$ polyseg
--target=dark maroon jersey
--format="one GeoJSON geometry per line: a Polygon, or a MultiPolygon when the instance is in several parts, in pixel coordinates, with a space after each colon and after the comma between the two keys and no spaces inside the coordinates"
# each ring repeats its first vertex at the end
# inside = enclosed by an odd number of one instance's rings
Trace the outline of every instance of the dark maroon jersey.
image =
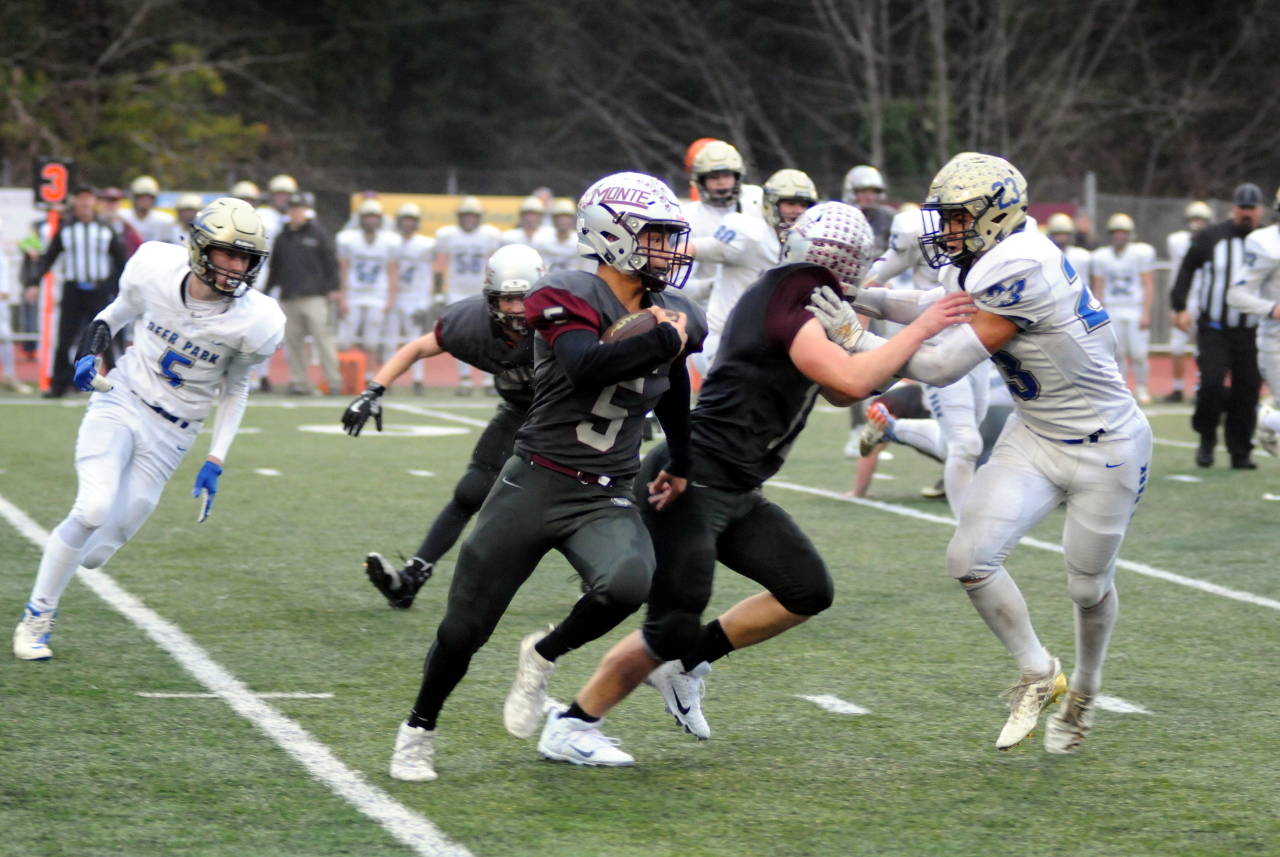
{"type": "Polygon", "coordinates": [[[529,407],[533,398],[533,333],[524,334],[513,346],[505,337],[502,330],[489,314],[487,300],[482,296],[472,296],[449,305],[437,322],[434,331],[438,344],[448,353],[461,361],[493,375],[495,389],[502,398],[524,411],[529,407]]]}

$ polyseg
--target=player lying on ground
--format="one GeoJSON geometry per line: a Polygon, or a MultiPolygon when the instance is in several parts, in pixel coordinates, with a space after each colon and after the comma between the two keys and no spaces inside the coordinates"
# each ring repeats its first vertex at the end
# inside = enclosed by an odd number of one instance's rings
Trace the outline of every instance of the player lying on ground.
{"type": "Polygon", "coordinates": [[[814,546],[787,513],[761,495],[760,486],[780,468],[821,391],[831,402],[844,406],[886,384],[923,342],[947,326],[968,320],[973,303],[964,295],[948,296],[880,348],[851,356],[832,342],[807,308],[815,288],[856,287],[872,254],[873,236],[864,216],[852,206],[830,201],[801,214],[787,238],[783,265],[766,273],[744,292],[727,324],[716,365],[707,378],[690,419],[692,448],[683,490],[673,490],[668,451],[660,447],[646,459],[638,492],[658,561],[643,628],[612,648],[566,712],[550,712],[537,749],[546,758],[585,765],[631,765],[635,760],[612,742],[582,742],[578,736],[598,729],[601,718],[650,675],[679,724],[702,740],[711,734],[699,705],[701,677],[709,664],[733,651],[765,641],[825,610],[834,598],[831,576],[814,546]],[[710,598],[716,560],[766,587],[703,627],[700,616],[710,598]]]}
{"type": "Polygon", "coordinates": [[[533,341],[525,316],[524,300],[545,272],[539,252],[525,245],[513,243],[498,250],[487,260],[482,294],[450,304],[432,331],[399,349],[343,414],[342,424],[350,436],[358,436],[371,415],[379,432],[382,428],[382,407],[380,399],[386,388],[418,361],[444,353],[493,375],[496,391],[503,399],[490,423],[481,434],[464,475],[455,486],[453,497],[435,518],[415,555],[400,570],[391,566],[380,553],[368,553],[364,566],[367,577],[393,608],[409,608],[420,588],[432,575],[435,563],[452,547],[473,515],[477,512],[513,450],[516,431],[523,422],[533,398],[532,367],[533,341]]]}
{"type": "MultiPolygon", "coordinates": [[[[516,737],[529,738],[541,724],[547,683],[559,657],[607,633],[637,609],[647,596],[655,562],[649,536],[631,499],[644,415],[652,409],[658,415],[674,453],[668,482],[685,476],[690,388],[685,356],[700,348],[706,331],[700,312],[681,296],[663,289],[682,286],[689,271],[688,226],[672,191],[658,179],[637,173],[620,173],[598,180],[579,202],[581,252],[597,260],[596,274],[572,270],[546,276],[525,301],[526,314],[536,333],[534,397],[528,416],[517,434],[515,454],[507,461],[460,550],[444,614],[427,657],[420,691],[407,721],[400,725],[390,766],[393,778],[414,781],[435,780],[434,747],[437,718],[445,701],[466,672],[472,656],[485,643],[518,590],[550,549],[559,550],[581,576],[586,590],[562,622],[547,633],[530,633],[520,644],[516,676],[503,710],[504,725],[516,737]],[[643,311],[653,316],[647,332],[603,343],[615,322],[643,311]]],[[[610,745],[596,730],[586,727],[577,734],[578,746],[604,749],[610,745]]]]}
{"type": "Polygon", "coordinates": [[[145,242],[130,260],[120,278],[118,297],[96,316],[82,339],[73,381],[80,390],[100,389],[92,395],[77,437],[75,459],[78,487],[72,511],[53,531],[45,547],[31,596],[14,636],[14,655],[23,660],[43,660],[53,656],[48,644],[60,598],[78,567],[99,568],[140,529],[154,508],[168,480],[193,444],[216,399],[219,406],[208,456],[196,479],[193,495],[200,498],[198,521],[205,520],[212,508],[224,460],[240,424],[247,401],[249,368],[270,358],[284,336],[284,315],[274,300],[250,288],[267,254],[265,232],[253,208],[239,199],[218,198],[196,216],[187,247],[158,242],[145,242]],[[96,362],[109,347],[113,336],[132,322],[134,342],[104,382],[97,378],[96,362]]]}
{"type": "MultiPolygon", "coordinates": [[[[971,324],[949,328],[924,350],[961,373],[992,358],[1008,383],[1016,409],[987,463],[976,472],[945,558],[949,574],[959,580],[975,608],[1016,661],[1022,676],[1008,693],[1011,712],[995,746],[1010,748],[1030,734],[1042,712],[1066,690],[1066,700],[1050,719],[1044,742],[1048,752],[1073,753],[1090,731],[1108,643],[1119,609],[1113,573],[1120,546],[1147,480],[1152,446],[1150,427],[1126,387],[1115,358],[1116,344],[1107,313],[1051,240],[1024,226],[1027,186],[1017,168],[995,156],[963,152],[942,168],[934,180],[924,209],[938,213],[939,227],[920,238],[927,259],[944,271],[943,290],[969,292],[979,307],[971,324]],[[1069,684],[1034,630],[1022,595],[1003,563],[1023,534],[1065,501],[1063,545],[1076,628],[1076,663],[1069,684]]],[[[915,317],[940,292],[868,290],[859,293],[856,306],[872,314],[902,323],[915,317]]],[[[822,316],[838,338],[854,319],[851,309],[848,320],[822,316]]],[[[859,348],[875,344],[876,338],[863,335],[859,348]]]]}

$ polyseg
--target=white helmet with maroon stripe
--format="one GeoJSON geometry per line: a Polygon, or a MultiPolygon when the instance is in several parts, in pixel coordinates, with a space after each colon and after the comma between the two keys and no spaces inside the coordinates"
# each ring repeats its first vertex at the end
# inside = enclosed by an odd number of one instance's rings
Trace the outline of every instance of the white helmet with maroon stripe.
{"type": "Polygon", "coordinates": [[[652,176],[634,172],[623,172],[601,178],[583,194],[578,205],[577,229],[580,255],[594,259],[624,274],[641,276],[647,289],[659,291],[669,286],[682,287],[688,276],[693,259],[688,253],[689,225],[673,192],[664,182],[652,176]],[[642,231],[657,229],[666,236],[661,246],[645,245],[640,238],[642,231]]]}
{"type": "Polygon", "coordinates": [[[783,262],[809,262],[827,268],[840,282],[846,295],[854,295],[874,257],[874,235],[865,217],[859,209],[842,202],[830,201],[811,207],[799,216],[787,234],[783,249],[783,262]]]}

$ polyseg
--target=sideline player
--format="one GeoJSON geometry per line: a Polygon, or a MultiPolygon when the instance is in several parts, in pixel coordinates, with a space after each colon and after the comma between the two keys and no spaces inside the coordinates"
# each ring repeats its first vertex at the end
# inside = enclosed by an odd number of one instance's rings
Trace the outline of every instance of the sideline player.
{"type": "Polygon", "coordinates": [[[394,330],[398,288],[398,261],[402,240],[396,233],[382,229],[384,212],[381,203],[375,199],[367,199],[358,208],[359,228],[340,231],[336,240],[340,279],[337,306],[339,319],[338,344],[340,351],[359,346],[368,356],[367,374],[370,379],[382,361],[388,337],[394,330]]]}
{"type": "Polygon", "coordinates": [[[134,179],[130,186],[131,208],[120,211],[120,218],[135,230],[143,242],[155,240],[175,244],[183,244],[183,238],[177,227],[173,216],[154,207],[160,191],[157,180],[147,174],[134,179]]]}
{"type": "Polygon", "coordinates": [[[1130,369],[1136,382],[1136,399],[1144,406],[1152,401],[1148,388],[1148,357],[1151,310],[1154,297],[1154,278],[1155,250],[1147,243],[1132,241],[1135,226],[1131,216],[1117,212],[1108,219],[1107,226],[1110,243],[1093,251],[1089,268],[1094,296],[1100,300],[1112,322],[1112,327],[1118,342],[1117,358],[1124,378],[1130,369]]]}
{"type": "Polygon", "coordinates": [[[95,389],[96,361],[110,346],[111,338],[132,322],[134,343],[107,376],[111,389],[92,394],[77,437],[75,457],[78,487],[71,513],[53,530],[45,547],[30,598],[14,634],[14,655],[23,660],[50,659],[49,641],[59,601],[78,566],[99,568],[138,531],[156,506],[165,485],[191,446],[216,399],[218,407],[209,454],[196,478],[193,496],[201,497],[199,522],[211,512],[225,458],[240,424],[249,393],[248,368],[269,359],[282,340],[285,320],[276,302],[251,288],[268,250],[264,230],[252,207],[238,200],[222,197],[202,210],[192,225],[193,240],[187,247],[147,241],[129,261],[119,281],[119,296],[96,316],[81,339],[74,379],[79,390],[95,389]]]}
{"type": "MultiPolygon", "coordinates": [[[[686,204],[685,209],[693,240],[714,237],[729,213],[749,211],[742,205],[742,194],[745,165],[740,153],[732,144],[719,140],[711,140],[699,149],[692,162],[691,176],[699,192],[697,200],[686,204]]],[[[703,307],[707,306],[710,295],[720,278],[720,263],[698,259],[695,263],[687,288],[687,296],[703,307]]]]}
{"type": "MultiPolygon", "coordinates": [[[[1044,744],[1049,753],[1073,753],[1091,730],[1108,642],[1118,614],[1114,567],[1128,525],[1147,482],[1152,445],[1150,426],[1126,387],[1115,358],[1115,340],[1107,313],[1053,243],[1033,229],[1023,229],[1028,201],[1026,181],[1014,166],[997,156],[968,152],[955,156],[934,178],[925,207],[940,216],[940,228],[921,237],[922,248],[929,263],[944,269],[945,290],[966,289],[979,306],[972,324],[953,327],[938,337],[927,350],[958,376],[987,359],[994,360],[1012,392],[1015,409],[989,460],[976,473],[947,553],[947,571],[960,582],[975,608],[1016,661],[1022,676],[1008,693],[1011,713],[995,744],[1001,750],[1017,745],[1035,727],[1040,713],[1066,690],[1066,699],[1049,720],[1044,744]],[[1025,532],[1065,501],[1063,542],[1069,594],[1074,604],[1077,661],[1069,683],[1033,629],[1023,596],[1003,563],[1025,532]]],[[[862,309],[900,321],[911,319],[937,292],[863,290],[856,301],[862,309]]]]}
{"type": "Polygon", "coordinates": [[[842,198],[845,203],[856,207],[861,211],[871,227],[874,236],[876,257],[882,255],[888,247],[894,214],[893,210],[883,204],[887,188],[881,173],[876,167],[868,165],[858,165],[850,169],[845,175],[842,186],[842,198]]]}
{"type": "MultiPolygon", "coordinates": [[[[396,257],[397,267],[397,295],[396,310],[390,322],[390,342],[399,347],[417,338],[415,328],[419,331],[426,326],[417,320],[426,318],[431,304],[431,271],[435,242],[433,238],[419,233],[422,216],[421,208],[416,203],[403,203],[396,212],[395,226],[402,242],[396,257]]],[[[411,371],[414,393],[423,393],[423,363],[414,360],[411,371]]]]}
{"type": "MultiPolygon", "coordinates": [[[[1184,212],[1186,228],[1170,233],[1166,239],[1166,247],[1170,260],[1168,290],[1171,291],[1182,262],[1195,235],[1207,226],[1213,218],[1212,210],[1206,202],[1197,200],[1188,204],[1184,212]]],[[[1182,403],[1185,398],[1185,376],[1186,358],[1193,336],[1192,331],[1184,330],[1175,323],[1170,325],[1170,350],[1173,380],[1171,393],[1162,400],[1167,403],[1182,403]]],[[[1200,269],[1194,273],[1187,299],[1187,312],[1191,318],[1198,317],[1200,269]]],[[[1171,318],[1177,314],[1170,312],[1171,318]]]]}
{"type": "Polygon", "coordinates": [[[713,365],[723,329],[732,310],[746,289],[762,274],[779,263],[783,239],[798,216],[818,202],[816,186],[804,172],[794,169],[782,169],[770,176],[763,186],[763,217],[734,210],[727,213],[713,235],[694,236],[695,257],[702,264],[719,264],[718,274],[707,303],[708,336],[701,355],[695,359],[705,372],[713,365]]]}
{"type": "Polygon", "coordinates": [[[922,343],[948,325],[967,320],[973,303],[964,295],[948,296],[883,347],[852,356],[833,343],[807,306],[815,290],[824,286],[854,291],[872,257],[873,234],[860,211],[841,202],[827,202],[807,210],[788,233],[783,265],[767,272],[742,295],[724,334],[719,358],[703,386],[690,420],[691,442],[686,482],[673,491],[671,461],[665,449],[656,450],[646,459],[638,492],[658,561],[642,631],[631,634],[610,651],[567,711],[549,713],[537,749],[546,758],[583,765],[629,766],[635,761],[612,742],[582,742],[581,734],[598,730],[601,718],[647,677],[659,689],[677,722],[701,740],[711,734],[698,704],[704,666],[736,650],[767,640],[827,609],[833,598],[833,580],[813,544],[784,510],[764,498],[759,487],[781,467],[820,393],[842,406],[888,382],[922,343]],[[717,559],[767,590],[744,600],[704,627],[699,619],[710,597],[717,559]]]}
{"type": "MultiPolygon", "coordinates": [[[[1272,456],[1280,456],[1280,225],[1273,224],[1253,231],[1245,239],[1243,272],[1228,289],[1227,302],[1232,309],[1258,317],[1257,344],[1259,369],[1270,391],[1271,400],[1262,400],[1253,441],[1272,456]]],[[[1273,208],[1280,214],[1280,189],[1277,189],[1273,208]]]]}
{"type": "Polygon", "coordinates": [[[557,198],[552,203],[550,209],[551,226],[543,232],[540,243],[535,246],[543,258],[548,274],[566,270],[577,270],[594,271],[594,263],[579,254],[576,230],[577,206],[572,200],[565,198],[557,198]]]}
{"type": "Polygon", "coordinates": [[[435,518],[420,547],[399,571],[377,552],[367,554],[364,569],[370,581],[395,608],[409,608],[421,586],[432,576],[436,562],[452,547],[489,492],[513,450],[516,431],[523,422],[533,398],[532,367],[533,339],[525,317],[524,300],[545,271],[540,254],[524,244],[511,244],[497,250],[487,261],[483,294],[449,305],[431,332],[400,348],[343,414],[343,426],[351,436],[358,436],[370,415],[381,432],[381,394],[412,365],[419,365],[421,360],[445,353],[494,375],[495,388],[502,401],[477,442],[465,473],[455,487],[452,499],[435,518]]]}
{"type": "Polygon", "coordinates": [[[536,248],[543,243],[550,228],[546,226],[547,206],[540,197],[531,195],[522,200],[519,208],[516,226],[501,233],[502,245],[521,244],[536,248]]]}
{"type": "MultiPolygon", "coordinates": [[[[450,304],[481,293],[485,262],[502,243],[502,233],[494,226],[483,222],[483,208],[478,198],[469,195],[461,199],[456,210],[457,223],[443,226],[436,232],[433,293],[450,304]]],[[[456,361],[459,380],[458,395],[469,395],[473,389],[470,367],[465,362],[456,361]]]]}
{"type": "Polygon", "coordinates": [[[1059,212],[1050,216],[1046,223],[1046,234],[1063,253],[1075,272],[1082,278],[1089,278],[1092,260],[1092,255],[1089,250],[1074,243],[1077,237],[1076,225],[1069,214],[1059,212]]]}
{"type": "MultiPolygon", "coordinates": [[[[525,302],[526,315],[535,331],[535,395],[527,419],[517,432],[516,453],[505,464],[458,556],[444,616],[426,660],[421,688],[409,719],[400,725],[389,769],[393,779],[433,781],[436,720],[446,698],[465,674],[472,656],[488,639],[514,595],[549,550],[558,549],[581,575],[586,591],[559,626],[525,636],[520,645],[516,676],[503,710],[504,726],[517,737],[531,737],[541,721],[549,678],[559,657],[607,633],[639,607],[648,593],[654,564],[652,544],[631,498],[645,413],[655,410],[665,429],[676,461],[666,479],[680,481],[687,448],[690,385],[684,358],[701,345],[705,329],[694,304],[665,288],[684,284],[692,260],[687,251],[689,227],[669,186],[650,176],[626,171],[600,179],[585,192],[578,206],[582,252],[598,259],[597,273],[567,272],[545,277],[525,302]],[[617,320],[646,309],[659,321],[650,331],[604,344],[600,338],[617,320]]],[[[592,727],[577,734],[578,745],[604,752],[611,744],[592,727]]]]}

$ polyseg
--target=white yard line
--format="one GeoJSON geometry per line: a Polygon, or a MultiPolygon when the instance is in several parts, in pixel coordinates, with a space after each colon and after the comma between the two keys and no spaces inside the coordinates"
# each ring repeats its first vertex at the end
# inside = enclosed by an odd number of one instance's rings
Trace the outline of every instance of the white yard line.
{"type": "Polygon", "coordinates": [[[254,472],[259,475],[268,476],[280,476],[283,474],[278,469],[270,468],[255,468],[254,472]]]}
{"type": "Polygon", "coordinates": [[[489,420],[481,420],[449,413],[444,411],[426,407],[387,401],[383,403],[386,410],[393,410],[457,422],[463,424],[482,428],[489,426],[489,420]]]}
{"type": "MultiPolygon", "coordinates": [[[[1118,559],[1117,567],[1146,576],[1185,586],[1215,595],[1280,611],[1280,601],[1251,593],[1226,587],[1206,581],[1174,573],[1141,563],[1118,559]]],[[[863,506],[915,519],[954,527],[956,523],[952,518],[926,513],[907,507],[880,501],[846,496],[838,492],[774,479],[766,483],[770,486],[863,506]]],[[[1046,551],[1062,554],[1065,549],[1059,544],[1024,536],[1020,543],[1046,551]]]]}
{"type": "Polygon", "coordinates": [[[1151,715],[1151,711],[1141,706],[1118,697],[1105,694],[1099,694],[1095,701],[1098,708],[1110,712],[1126,714],[1140,714],[1151,715]]]}
{"type": "MultiPolygon", "coordinates": [[[[331,751],[298,724],[261,699],[175,625],[159,615],[121,587],[105,572],[83,568],[78,569],[79,579],[112,608],[122,614],[176,660],[197,682],[226,702],[235,713],[251,722],[325,786],[385,829],[394,838],[423,857],[469,857],[469,850],[445,836],[430,820],[404,806],[380,788],[369,783],[361,773],[345,765],[331,751]]],[[[20,509],[0,495],[0,515],[37,547],[43,546],[50,535],[20,509]]]]}
{"type": "Polygon", "coordinates": [[[796,697],[809,701],[830,712],[845,715],[859,715],[870,714],[869,710],[830,694],[816,695],[798,695],[796,697]]]}
{"type": "MultiPolygon", "coordinates": [[[[215,693],[181,692],[136,692],[135,695],[143,698],[164,699],[217,699],[221,697],[215,693]]],[[[318,693],[296,692],[265,692],[252,694],[259,699],[332,699],[334,694],[325,692],[318,693]]]]}
{"type": "Polygon", "coordinates": [[[411,469],[406,471],[410,475],[421,477],[434,477],[436,474],[431,470],[411,469]]]}
{"type": "Polygon", "coordinates": [[[1186,474],[1171,474],[1164,477],[1166,480],[1187,483],[1202,483],[1202,478],[1186,474]]]}

